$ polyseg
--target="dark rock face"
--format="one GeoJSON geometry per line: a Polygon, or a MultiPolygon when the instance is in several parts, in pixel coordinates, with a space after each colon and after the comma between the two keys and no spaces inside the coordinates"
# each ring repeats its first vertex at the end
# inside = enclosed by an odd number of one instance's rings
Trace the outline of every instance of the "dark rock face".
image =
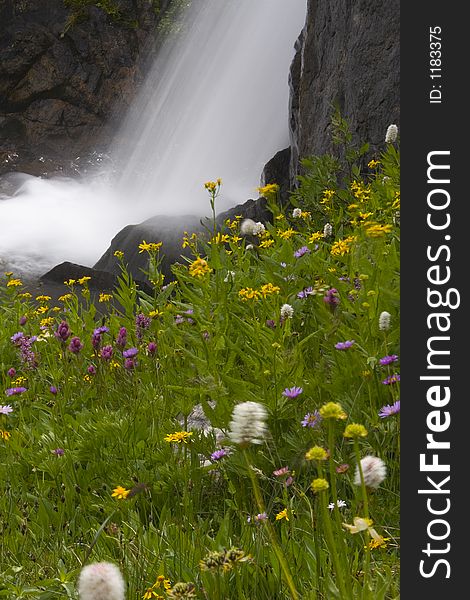
{"type": "MultiPolygon", "coordinates": [[[[62,161],[107,144],[116,125],[116,119],[121,118],[134,96],[137,87],[143,76],[142,52],[155,28],[158,21],[154,3],[148,0],[112,0],[117,12],[114,16],[86,2],[79,3],[62,0],[0,0],[0,167],[2,171],[17,170],[43,156],[50,160],[62,161]]],[[[161,15],[171,0],[165,0],[160,3],[161,15]]],[[[31,164],[27,171],[37,174],[31,164]]]]}
{"type": "Polygon", "coordinates": [[[281,206],[284,206],[288,203],[290,187],[290,180],[289,173],[291,154],[291,149],[289,147],[276,153],[272,159],[265,165],[261,179],[263,186],[269,184],[275,184],[279,185],[279,193],[281,206]]]}
{"type": "Polygon", "coordinates": [[[400,5],[398,0],[358,0],[354,2],[343,2],[335,0],[309,0],[306,25],[297,43],[297,53],[292,65],[290,76],[291,97],[290,101],[291,161],[291,184],[295,184],[300,158],[334,151],[331,145],[331,117],[334,105],[338,106],[343,116],[348,122],[355,141],[361,142],[370,141],[372,151],[383,147],[386,129],[391,122],[399,125],[400,109],[399,85],[400,81],[399,47],[400,33],[400,5]]]}

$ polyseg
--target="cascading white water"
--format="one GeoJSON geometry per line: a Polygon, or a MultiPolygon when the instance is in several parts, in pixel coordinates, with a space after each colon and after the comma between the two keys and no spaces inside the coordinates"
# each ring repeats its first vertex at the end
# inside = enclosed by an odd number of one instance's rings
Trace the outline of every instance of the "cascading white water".
{"type": "Polygon", "coordinates": [[[194,0],[183,23],[183,33],[161,49],[143,87],[116,137],[116,146],[112,153],[121,170],[120,175],[96,177],[91,180],[41,179],[28,176],[12,197],[0,197],[0,258],[4,266],[20,274],[41,273],[59,262],[67,260],[89,266],[95,263],[120,228],[158,214],[209,214],[208,198],[203,186],[204,181],[222,178],[223,185],[217,208],[219,212],[255,196],[263,165],[279,150],[288,145],[288,69],[294,53],[293,46],[305,20],[306,0],[194,0]]]}

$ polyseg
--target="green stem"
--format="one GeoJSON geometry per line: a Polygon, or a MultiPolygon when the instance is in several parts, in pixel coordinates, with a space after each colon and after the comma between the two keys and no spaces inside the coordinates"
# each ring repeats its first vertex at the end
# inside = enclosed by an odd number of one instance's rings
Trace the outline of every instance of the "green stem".
{"type": "MultiPolygon", "coordinates": [[[[265,523],[270,541],[280,565],[282,571],[293,600],[299,600],[299,595],[297,591],[287,562],[276,537],[276,535],[271,523],[268,519],[265,523]]],[[[252,484],[256,502],[260,513],[266,512],[264,503],[258,481],[251,467],[248,455],[245,448],[243,452],[252,484]]]]}

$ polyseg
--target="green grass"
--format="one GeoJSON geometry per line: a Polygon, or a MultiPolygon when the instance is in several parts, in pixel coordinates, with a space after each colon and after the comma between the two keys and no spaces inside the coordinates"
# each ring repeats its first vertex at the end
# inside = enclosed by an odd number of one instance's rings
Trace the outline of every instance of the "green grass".
{"type": "MultiPolygon", "coordinates": [[[[108,306],[100,347],[92,345],[92,331],[103,324],[88,296],[87,281],[70,283],[70,297],[55,302],[27,297],[14,274],[3,275],[0,285],[0,352],[3,405],[12,405],[11,414],[0,414],[0,509],[2,513],[0,555],[0,598],[76,598],[76,580],[84,563],[104,560],[118,563],[128,586],[127,598],[142,598],[160,574],[175,582],[194,582],[196,598],[221,599],[301,599],[398,598],[399,530],[399,414],[380,419],[379,408],[399,400],[399,383],[382,384],[386,377],[399,372],[399,361],[382,367],[379,358],[399,353],[399,158],[397,146],[390,143],[374,165],[362,174],[355,165],[362,152],[348,154],[346,168],[330,158],[318,157],[305,162],[306,171],[292,200],[302,215],[280,214],[274,188],[266,191],[275,218],[251,250],[239,234],[240,220],[227,224],[226,236],[215,239],[188,238],[200,271],[184,263],[174,266],[175,281],[167,286],[158,273],[162,248],[147,248],[154,295],[140,293],[125,268],[126,256],[118,257],[123,274],[108,306]],[[266,406],[268,435],[263,443],[242,448],[226,439],[234,405],[247,401],[266,406]],[[387,476],[376,490],[353,484],[358,457],[374,454],[386,463],[387,476]],[[214,431],[193,431],[187,442],[170,443],[164,437],[188,428],[187,418],[198,403],[214,431]],[[368,513],[378,534],[388,540],[380,547],[369,550],[369,531],[352,534],[343,526],[368,513]],[[329,402],[340,403],[346,419],[323,419],[316,428],[303,427],[300,421],[329,402]],[[248,559],[207,571],[199,562],[234,546],[248,559]],[[127,348],[138,348],[135,367],[126,369],[122,352],[115,341],[121,327],[127,328],[127,348]],[[40,337],[29,346],[35,357],[25,361],[11,337],[17,333],[40,337]],[[364,424],[368,436],[352,440],[342,435],[350,423],[364,424]],[[306,460],[305,453],[314,445],[328,449],[327,461],[306,460]],[[72,333],[65,343],[54,336],[60,321],[66,321],[72,333]],[[321,477],[330,484],[326,491],[313,493],[310,482],[321,477]],[[392,315],[389,330],[379,330],[379,316],[384,310],[392,315]],[[73,335],[79,337],[84,346],[76,355],[67,348],[73,335]],[[296,385],[304,390],[295,398],[286,398],[281,392],[296,385]],[[326,506],[337,497],[348,505],[333,512],[326,506]],[[119,485],[132,492],[121,500],[111,494],[119,485]],[[113,345],[112,360],[102,359],[99,348],[113,345]],[[292,305],[293,318],[280,319],[283,304],[292,305]],[[146,327],[136,330],[136,315],[150,316],[146,327]],[[211,462],[211,454],[224,446],[229,455],[211,462]],[[350,349],[336,350],[335,343],[354,340],[350,349]],[[5,390],[24,386],[25,392],[6,397],[5,390]],[[324,238],[323,227],[329,221],[333,235],[324,238]],[[276,477],[272,472],[287,466],[290,473],[276,477]],[[264,507],[269,521],[255,521],[264,507]],[[293,253],[304,247],[309,250],[297,258],[293,253]],[[350,467],[340,474],[335,469],[346,463],[350,467]],[[149,342],[156,343],[156,353],[149,352],[149,342]],[[304,299],[297,293],[312,288],[304,299]]],[[[223,186],[216,185],[208,190],[215,207],[223,186]]],[[[154,596],[170,597],[171,591],[154,588],[154,596]]]]}

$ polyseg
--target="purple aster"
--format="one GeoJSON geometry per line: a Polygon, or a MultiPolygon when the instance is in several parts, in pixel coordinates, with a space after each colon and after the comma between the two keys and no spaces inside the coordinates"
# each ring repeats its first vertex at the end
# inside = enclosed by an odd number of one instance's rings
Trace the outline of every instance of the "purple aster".
{"type": "Polygon", "coordinates": [[[75,354],[77,354],[81,351],[83,347],[83,343],[81,341],[79,337],[75,336],[71,339],[69,346],[68,347],[69,351],[75,354]]]}
{"type": "Polygon", "coordinates": [[[175,317],[175,325],[179,325],[185,321],[184,317],[180,316],[182,315],[177,314],[175,317]]]}
{"type": "Polygon", "coordinates": [[[7,415],[13,412],[13,409],[11,405],[0,405],[0,414],[1,414],[7,415]]]}
{"type": "Polygon", "coordinates": [[[306,246],[303,246],[294,252],[294,256],[295,258],[299,258],[305,255],[306,254],[310,253],[310,249],[306,246]]]}
{"type": "Polygon", "coordinates": [[[384,418],[394,415],[400,412],[400,400],[395,401],[392,405],[386,405],[381,408],[378,414],[379,417],[383,419],[384,418]]]}
{"type": "Polygon", "coordinates": [[[56,386],[52,385],[51,385],[49,389],[51,394],[56,395],[58,391],[58,390],[56,386]]]}
{"type": "Polygon", "coordinates": [[[110,360],[113,354],[113,347],[110,345],[106,345],[101,349],[100,354],[101,358],[103,358],[105,360],[110,360]]]}
{"type": "Polygon", "coordinates": [[[10,339],[14,345],[19,346],[21,345],[21,341],[25,336],[23,332],[18,332],[14,334],[13,334],[10,339]]]}
{"type": "Polygon", "coordinates": [[[23,393],[27,391],[27,388],[23,387],[15,387],[11,388],[8,388],[5,392],[6,395],[9,396],[18,395],[23,393]]]}
{"type": "Polygon", "coordinates": [[[355,340],[348,340],[344,342],[337,342],[339,343],[335,344],[335,348],[339,350],[346,350],[350,348],[355,342],[355,340]]]}
{"type": "Polygon", "coordinates": [[[301,422],[302,426],[305,427],[313,428],[317,426],[320,422],[322,418],[318,410],[316,410],[312,413],[307,413],[304,418],[301,422]]]}
{"type": "Polygon", "coordinates": [[[382,384],[387,385],[393,384],[399,382],[400,380],[400,374],[395,374],[388,376],[384,381],[383,379],[382,384]]]}
{"type": "Polygon", "coordinates": [[[155,354],[157,350],[157,346],[156,342],[149,342],[147,348],[148,352],[150,355],[154,355],[155,354]]]}
{"type": "Polygon", "coordinates": [[[267,520],[268,518],[268,516],[266,512],[264,512],[256,515],[255,518],[254,518],[256,522],[262,522],[267,520]]]}
{"type": "Polygon", "coordinates": [[[96,334],[103,335],[101,334],[107,333],[109,332],[109,328],[106,326],[101,326],[97,328],[96,328],[93,333],[96,334]]]}
{"type": "Polygon", "coordinates": [[[398,356],[396,355],[388,355],[381,358],[379,360],[380,365],[385,366],[397,361],[398,360],[398,356]]]}
{"type": "Polygon", "coordinates": [[[96,367],[93,365],[89,365],[87,368],[87,370],[88,374],[93,375],[97,374],[96,373],[96,367]]]}
{"type": "Polygon", "coordinates": [[[138,353],[138,349],[134,347],[133,347],[123,351],[123,357],[126,358],[131,358],[135,357],[138,353]]]}
{"type": "Polygon", "coordinates": [[[7,371],[7,375],[11,378],[14,378],[16,375],[16,369],[12,367],[7,371]]]}
{"type": "Polygon", "coordinates": [[[25,325],[27,321],[27,317],[25,316],[21,316],[23,317],[20,317],[19,321],[19,325],[21,326],[25,325]]]}
{"type": "Polygon", "coordinates": [[[69,338],[71,334],[69,326],[66,321],[62,321],[58,326],[56,331],[55,334],[56,338],[57,338],[64,342],[69,338]]]}
{"type": "Polygon", "coordinates": [[[119,331],[118,336],[116,340],[116,343],[119,347],[124,348],[127,342],[127,330],[125,327],[121,327],[119,331]]]}
{"type": "Polygon", "coordinates": [[[223,448],[221,449],[216,451],[212,453],[210,459],[213,461],[217,461],[227,456],[228,454],[228,452],[224,449],[223,448]]]}
{"type": "Polygon", "coordinates": [[[65,452],[64,449],[60,448],[55,448],[57,449],[52,450],[52,453],[56,455],[57,456],[63,456],[65,452]]]}
{"type": "Polygon", "coordinates": [[[297,397],[303,392],[303,388],[294,386],[290,388],[286,388],[282,393],[283,396],[287,398],[293,399],[297,397]]]}

